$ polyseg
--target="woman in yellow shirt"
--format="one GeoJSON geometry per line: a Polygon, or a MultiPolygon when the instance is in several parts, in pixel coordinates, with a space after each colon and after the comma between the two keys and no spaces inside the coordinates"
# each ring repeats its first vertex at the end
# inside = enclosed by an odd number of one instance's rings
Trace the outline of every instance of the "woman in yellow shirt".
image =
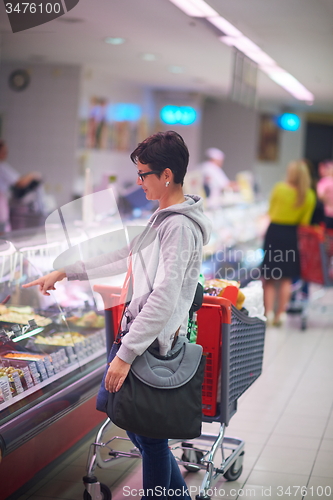
{"type": "Polygon", "coordinates": [[[267,320],[268,324],[279,326],[283,323],[286,315],[285,311],[290,298],[292,278],[300,276],[300,262],[297,244],[297,225],[309,225],[315,206],[315,193],[310,187],[311,180],[307,166],[304,161],[293,161],[288,165],[286,181],[277,183],[272,190],[269,208],[270,223],[265,237],[264,248],[264,257],[262,269],[262,275],[264,283],[264,297],[267,320]]]}

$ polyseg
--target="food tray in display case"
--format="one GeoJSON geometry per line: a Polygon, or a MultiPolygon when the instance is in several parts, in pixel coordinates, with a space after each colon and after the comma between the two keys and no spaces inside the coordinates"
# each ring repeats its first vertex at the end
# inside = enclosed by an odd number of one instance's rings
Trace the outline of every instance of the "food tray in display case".
{"type": "MultiPolygon", "coordinates": [[[[25,312],[23,318],[19,319],[19,313],[15,312],[16,322],[0,321],[0,412],[31,394],[50,384],[85,365],[94,359],[105,354],[105,333],[103,328],[91,328],[87,326],[84,331],[82,326],[79,331],[67,329],[66,320],[62,325],[56,317],[54,323],[51,318],[31,313],[31,320],[25,312]],[[18,373],[20,380],[16,381],[18,373]],[[14,376],[15,380],[11,380],[14,376]]],[[[93,310],[91,316],[99,317],[93,310]]],[[[103,316],[101,320],[95,319],[102,325],[103,316]]]]}
{"type": "MultiPolygon", "coordinates": [[[[0,244],[0,423],[0,438],[11,448],[10,439],[5,436],[9,425],[20,417],[24,420],[24,413],[46,403],[53,394],[59,394],[63,391],[70,392],[70,386],[76,384],[75,390],[78,394],[78,385],[93,372],[92,381],[88,383],[87,395],[91,396],[91,384],[99,385],[104,367],[106,351],[104,312],[97,311],[89,283],[62,283],[50,297],[43,296],[36,287],[23,289],[22,284],[29,282],[41,275],[36,266],[27,261],[26,256],[17,251],[14,243],[2,240],[0,244]]],[[[48,266],[52,270],[52,258],[48,262],[44,251],[42,264],[44,273],[48,266]]],[[[66,397],[62,404],[70,406],[77,397],[66,397]]],[[[85,388],[81,387],[80,401],[85,398],[85,388]]],[[[37,249],[34,254],[37,263],[38,255],[37,249]]],[[[27,429],[31,436],[32,429],[27,429]]]]}

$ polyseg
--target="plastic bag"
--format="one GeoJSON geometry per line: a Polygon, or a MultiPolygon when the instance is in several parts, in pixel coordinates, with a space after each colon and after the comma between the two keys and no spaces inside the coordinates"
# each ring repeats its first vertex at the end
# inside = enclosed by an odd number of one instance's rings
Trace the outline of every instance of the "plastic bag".
{"type": "Polygon", "coordinates": [[[248,312],[249,317],[257,317],[262,320],[266,322],[264,303],[263,287],[261,281],[251,281],[246,287],[241,289],[245,297],[244,301],[243,306],[248,312]]]}

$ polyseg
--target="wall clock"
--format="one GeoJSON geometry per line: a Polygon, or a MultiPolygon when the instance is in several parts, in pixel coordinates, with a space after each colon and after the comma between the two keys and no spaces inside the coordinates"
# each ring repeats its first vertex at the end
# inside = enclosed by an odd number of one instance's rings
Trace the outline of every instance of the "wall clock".
{"type": "Polygon", "coordinates": [[[9,77],[9,85],[12,90],[20,91],[25,90],[28,86],[30,82],[30,76],[28,71],[23,69],[21,70],[16,70],[11,73],[9,77]]]}

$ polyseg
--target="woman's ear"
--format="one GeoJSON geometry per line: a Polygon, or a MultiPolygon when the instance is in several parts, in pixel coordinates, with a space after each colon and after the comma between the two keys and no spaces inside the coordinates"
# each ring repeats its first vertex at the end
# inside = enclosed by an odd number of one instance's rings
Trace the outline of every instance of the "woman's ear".
{"type": "Polygon", "coordinates": [[[173,181],[174,176],[172,170],[170,168],[166,168],[163,172],[165,181],[168,182],[173,181]]]}

